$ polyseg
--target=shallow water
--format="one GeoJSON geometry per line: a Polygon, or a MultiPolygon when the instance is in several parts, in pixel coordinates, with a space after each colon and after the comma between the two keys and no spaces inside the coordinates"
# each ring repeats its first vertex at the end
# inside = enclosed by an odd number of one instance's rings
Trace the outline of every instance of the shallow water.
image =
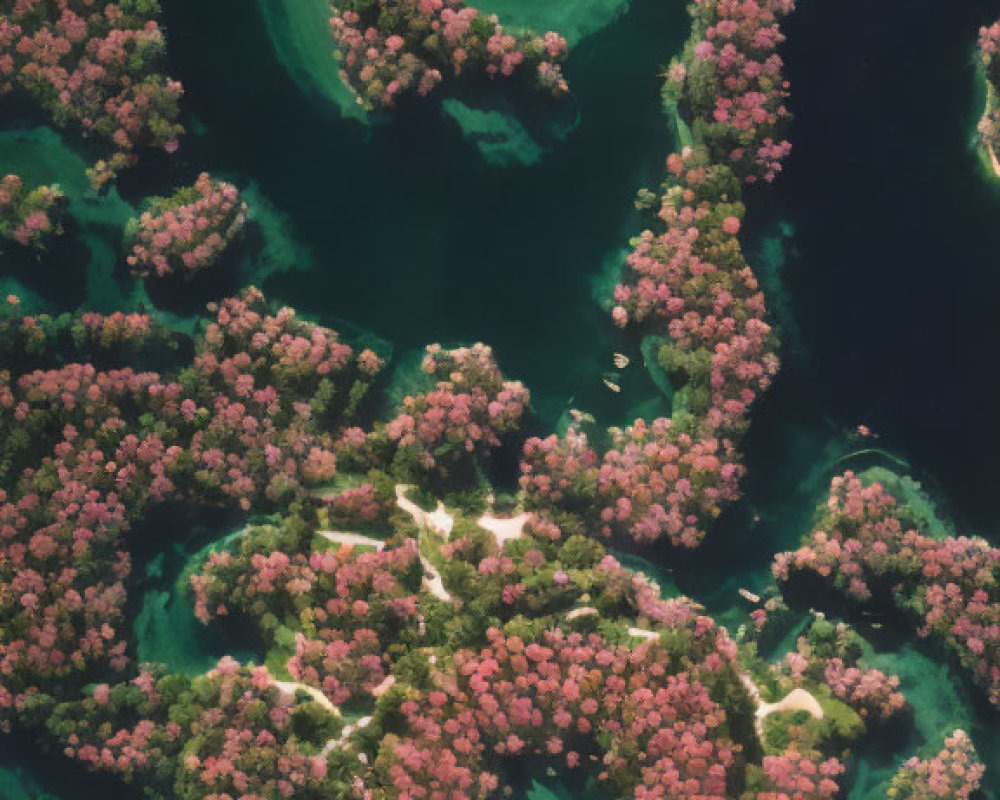
{"type": "Polygon", "coordinates": [[[134,618],[132,639],[137,661],[167,664],[171,671],[192,675],[202,674],[213,668],[223,656],[229,655],[242,662],[264,663],[264,647],[236,623],[203,625],[194,617],[194,602],[189,589],[191,576],[197,573],[210,553],[224,548],[240,535],[242,529],[214,528],[195,525],[187,535],[175,535],[169,546],[152,557],[145,565],[133,594],[141,598],[141,604],[134,618]]]}
{"type": "MultiPolygon", "coordinates": [[[[636,223],[630,210],[634,190],[657,175],[669,148],[667,125],[658,107],[658,72],[687,36],[687,20],[681,5],[637,0],[628,15],[581,43],[565,69],[574,90],[574,106],[557,112],[579,118],[566,140],[533,166],[504,169],[489,165],[436,105],[406,110],[389,125],[366,126],[308,98],[276,63],[271,42],[260,18],[233,0],[213,4],[210,11],[194,0],[178,0],[166,9],[176,73],[189,84],[188,103],[207,133],[185,144],[185,157],[224,173],[252,180],[294,223],[317,266],[308,272],[273,276],[263,287],[308,315],[344,317],[364,325],[405,351],[435,341],[485,341],[493,345],[506,372],[527,382],[544,417],[553,422],[571,401],[625,419],[637,392],[654,393],[638,369],[632,379],[638,387],[613,398],[600,382],[615,349],[627,347],[592,299],[590,282],[601,270],[605,256],[623,246],[636,223]]],[[[530,117],[541,113],[528,98],[512,101],[530,117]]]]}
{"type": "MultiPolygon", "coordinates": [[[[146,300],[120,273],[115,226],[141,196],[208,167],[246,187],[282,266],[265,275],[259,261],[239,274],[313,318],[348,321],[383,338],[405,359],[431,340],[492,343],[505,370],[531,387],[542,422],[553,426],[571,402],[618,423],[658,396],[638,367],[625,371],[622,396],[610,395],[599,382],[617,349],[638,358],[637,343],[617,334],[593,297],[604,267],[613,263],[638,223],[630,211],[634,189],[655,179],[671,146],[656,74],[688,34],[682,3],[639,0],[616,22],[611,1],[584,22],[597,31],[579,43],[566,68],[575,100],[551,112],[527,98],[461,95],[475,110],[412,107],[388,124],[341,115],[345,96],[331,80],[318,35],[292,52],[284,3],[176,0],[165,3],[174,72],[188,86],[187,108],[196,120],[176,167],[154,162],[125,177],[119,194],[95,206],[76,201],[83,247],[58,254],[73,276],[57,286],[22,263],[0,275],[3,294],[20,277],[38,303],[124,308],[146,300]],[[477,145],[471,127],[494,134],[499,124],[511,132],[502,146],[477,145]]],[[[724,619],[736,618],[736,589],[763,587],[773,551],[795,545],[834,470],[879,462],[843,433],[861,421],[880,432],[879,446],[904,457],[960,529],[999,539],[1000,511],[994,502],[1000,419],[993,411],[1000,381],[994,362],[1000,334],[1000,224],[1000,189],[984,180],[969,141],[978,113],[969,52],[978,26],[1000,13],[1000,2],[882,4],[808,1],[790,19],[786,52],[795,118],[788,169],[773,189],[750,194],[745,244],[783,326],[784,370],[759,407],[747,445],[748,497],[725,514],[701,553],[684,559],[652,552],[650,570],[724,619]]],[[[877,800],[895,764],[954,725],[970,726],[988,766],[988,797],[1000,796],[1000,716],[985,709],[935,656],[903,637],[876,637],[873,664],[898,674],[918,711],[912,735],[859,758],[852,800],[877,800]]],[[[180,580],[207,537],[185,532],[155,561],[136,611],[138,652],[195,672],[212,658],[187,614],[180,580]]],[[[0,738],[0,799],[108,797],[99,779],[55,780],[40,758],[0,738]]],[[[0,160],[47,181],[55,167],[70,193],[83,198],[82,160],[50,133],[0,130],[0,160]]],[[[584,797],[563,787],[538,785],[527,796],[584,797]]],[[[494,0],[483,7],[506,11],[522,0],[494,0]]],[[[536,0],[525,20],[542,13],[536,0]]]]}

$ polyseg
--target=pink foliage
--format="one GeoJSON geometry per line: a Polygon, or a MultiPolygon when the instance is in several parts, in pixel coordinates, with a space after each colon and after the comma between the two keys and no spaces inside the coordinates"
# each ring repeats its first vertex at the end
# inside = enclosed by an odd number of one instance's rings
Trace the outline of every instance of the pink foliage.
{"type": "Polygon", "coordinates": [[[51,238],[63,232],[60,222],[61,208],[65,199],[58,186],[43,186],[27,189],[19,176],[11,174],[0,179],[0,237],[11,239],[24,246],[42,250],[51,238]]]}
{"type": "Polygon", "coordinates": [[[174,674],[160,679],[144,671],[132,683],[142,691],[138,700],[134,691],[118,694],[118,707],[105,697],[99,709],[85,708],[100,724],[76,725],[63,752],[95,769],[115,773],[131,782],[139,774],[147,786],[168,776],[167,787],[181,787],[185,797],[207,800],[294,797],[315,799],[328,792],[327,759],[316,752],[318,743],[307,741],[294,726],[293,719],[307,705],[276,686],[266,667],[244,668],[227,656],[205,675],[191,680],[174,674]]]}
{"type": "Polygon", "coordinates": [[[986,106],[978,125],[978,130],[985,143],[993,148],[995,156],[1000,145],[1000,106],[998,106],[997,98],[1000,88],[1000,22],[995,22],[989,26],[980,28],[978,41],[979,55],[985,77],[991,90],[988,94],[986,106]]]}
{"type": "Polygon", "coordinates": [[[763,763],[767,791],[757,793],[757,800],[820,800],[836,796],[840,788],[834,779],[844,772],[844,766],[836,759],[820,760],[818,753],[801,754],[796,750],[790,749],[778,756],[764,756],[763,763]]]}
{"type": "Polygon", "coordinates": [[[98,187],[137,161],[137,150],[148,147],[174,151],[183,128],[177,123],[182,87],[176,82],[157,73],[157,65],[163,60],[165,37],[156,20],[160,9],[155,2],[121,5],[105,0],[58,0],[42,3],[31,0],[22,0],[6,6],[9,10],[0,14],[0,94],[20,87],[38,100],[58,125],[78,130],[83,136],[96,139],[110,156],[97,162],[89,174],[98,187]]]}
{"type": "Polygon", "coordinates": [[[906,700],[902,693],[898,691],[900,682],[897,676],[888,676],[880,670],[846,666],[840,658],[834,658],[827,661],[824,672],[824,680],[835,696],[857,711],[863,719],[869,722],[885,721],[905,708],[906,700]]]}
{"type": "Polygon", "coordinates": [[[174,195],[164,198],[154,198],[148,210],[137,220],[131,221],[129,240],[131,251],[126,261],[135,275],[163,277],[175,273],[190,275],[212,266],[242,230],[246,220],[247,207],[232,184],[214,180],[206,173],[202,173],[193,186],[179,189],[174,195]]]}
{"type": "Polygon", "coordinates": [[[527,440],[523,449],[521,468],[520,485],[527,508],[551,511],[557,507],[572,512],[585,512],[595,504],[598,488],[599,457],[590,446],[586,435],[571,427],[563,437],[552,435],[544,439],[533,437],[527,440]]]}
{"type": "Polygon", "coordinates": [[[894,598],[894,602],[917,622],[919,635],[936,639],[953,652],[988,694],[992,703],[1000,703],[1000,588],[996,580],[1000,551],[981,539],[963,537],[935,540],[913,529],[908,508],[900,505],[878,482],[865,486],[852,471],[833,479],[825,517],[819,530],[808,536],[800,550],[778,554],[773,565],[774,576],[786,581],[795,572],[809,572],[824,578],[857,603],[868,603],[875,593],[894,598]]]}
{"type": "Polygon", "coordinates": [[[542,512],[543,519],[578,533],[583,529],[573,515],[589,519],[606,537],[619,532],[645,545],[666,536],[674,546],[697,547],[704,537],[707,526],[717,517],[725,503],[737,498],[743,470],[729,441],[710,437],[698,440],[667,418],[658,418],[649,423],[640,418],[625,430],[611,429],[611,445],[599,461],[583,434],[571,429],[564,438],[529,439],[525,445],[520,478],[528,507],[542,512]]]}
{"type": "Polygon", "coordinates": [[[391,0],[377,4],[346,1],[335,5],[331,25],[343,65],[342,74],[347,84],[353,88],[360,102],[368,108],[393,108],[401,97],[412,92],[424,97],[448,75],[457,76],[463,72],[480,71],[488,75],[509,77],[526,65],[533,68],[539,85],[556,96],[569,90],[557,62],[565,58],[567,47],[564,37],[550,31],[543,36],[527,33],[516,36],[506,33],[495,15],[488,16],[459,0],[391,0]]]}
{"type": "Polygon", "coordinates": [[[676,389],[675,404],[681,402],[711,430],[740,429],[755,398],[768,387],[778,367],[774,337],[764,319],[766,312],[763,293],[744,257],[737,236],[743,208],[735,199],[740,192],[728,167],[710,165],[705,150],[689,148],[668,158],[669,176],[658,216],[664,226],[663,233],[643,232],[629,257],[623,281],[615,289],[614,319],[619,326],[637,322],[669,337],[658,357],[676,389]]]}
{"type": "Polygon", "coordinates": [[[696,547],[705,535],[705,528],[721,511],[722,505],[738,497],[738,482],[744,472],[729,442],[712,438],[700,440],[681,430],[669,419],[659,418],[649,424],[640,419],[623,431],[612,429],[612,447],[605,455],[599,474],[599,490],[608,498],[617,498],[601,512],[605,535],[620,525],[637,542],[648,543],[665,536],[676,546],[696,547]]]}
{"type": "Polygon", "coordinates": [[[344,524],[361,526],[370,523],[395,505],[390,498],[381,497],[371,482],[359,486],[347,489],[329,498],[324,498],[330,518],[344,524]]]}
{"type": "MultiPolygon", "coordinates": [[[[348,396],[362,397],[372,372],[333,332],[297,319],[289,308],[270,316],[262,296],[253,289],[222,304],[200,339],[194,365],[172,380],[127,369],[98,370],[91,365],[69,364],[58,369],[33,371],[12,380],[8,372],[0,374],[0,424],[8,445],[9,488],[0,495],[0,605],[0,709],[9,709],[40,685],[51,687],[78,673],[126,666],[122,611],[130,565],[121,537],[152,503],[183,497],[205,502],[228,503],[247,509],[260,508],[304,494],[306,486],[331,478],[335,459],[317,425],[331,426],[352,411],[348,396]]],[[[81,324],[98,337],[145,324],[145,319],[86,318],[81,324]]]]}
{"type": "Polygon", "coordinates": [[[775,50],[785,40],[780,28],[780,20],[794,9],[794,0],[694,0],[694,28],[683,61],[675,60],[668,71],[668,80],[665,92],[692,126],[696,137],[708,146],[716,163],[728,163],[747,184],[760,180],[773,181],[790,149],[790,144],[780,137],[790,115],[784,103],[788,95],[788,84],[783,75],[783,62],[775,50]]]}
{"type": "Polygon", "coordinates": [[[410,733],[391,743],[390,752],[377,766],[385,783],[384,796],[418,797],[431,782],[471,797],[485,797],[499,785],[497,756],[541,756],[572,770],[587,758],[600,761],[599,780],[610,781],[636,798],[676,797],[703,800],[725,800],[727,772],[734,763],[734,747],[725,734],[725,715],[698,679],[699,671],[712,666],[695,666],[695,674],[672,666],[669,655],[657,645],[649,642],[633,649],[607,644],[600,637],[549,631],[539,641],[527,642],[493,629],[487,632],[490,645],[478,653],[462,650],[454,657],[458,680],[402,706],[410,733]]]}
{"type": "Polygon", "coordinates": [[[321,689],[332,702],[338,705],[357,695],[370,694],[385,678],[389,664],[388,647],[402,628],[413,625],[416,619],[416,595],[407,587],[419,573],[416,543],[410,538],[400,547],[360,554],[345,546],[336,551],[311,552],[275,550],[267,552],[266,528],[260,537],[247,533],[237,553],[223,552],[212,555],[200,573],[191,577],[196,614],[202,622],[239,610],[255,620],[269,614],[299,626],[294,654],[286,666],[296,680],[321,689]]]}
{"type": "MultiPolygon", "coordinates": [[[[573,427],[564,438],[532,439],[526,443],[520,481],[529,507],[538,512],[534,527],[558,534],[565,528],[577,533],[597,523],[606,535],[620,531],[645,544],[666,536],[675,545],[696,547],[724,506],[738,497],[743,470],[736,448],[755,399],[768,388],[778,369],[777,344],[767,321],[763,294],[737,239],[742,225],[741,183],[774,179],[789,145],[777,138],[789,115],[783,104],[788,92],[776,48],[783,40],[778,21],[793,9],[793,0],[698,0],[692,5],[693,33],[683,59],[668,69],[665,96],[691,134],[694,144],[669,156],[655,227],[636,238],[621,281],[615,288],[611,313],[616,326],[640,325],[665,339],[658,345],[657,360],[671,386],[672,417],[638,422],[626,430],[611,430],[611,447],[601,456],[591,448],[585,436],[573,427]]],[[[644,190],[636,203],[641,209],[654,204],[655,194],[644,190]]]]}
{"type": "Polygon", "coordinates": [[[530,402],[530,393],[520,382],[505,381],[488,346],[478,343],[470,347],[447,350],[437,345],[429,346],[422,364],[422,370],[436,380],[435,388],[422,394],[405,397],[400,414],[374,435],[379,439],[386,438],[424,470],[435,470],[471,455],[483,457],[502,444],[501,437],[516,431],[530,402]]]}
{"type": "Polygon", "coordinates": [[[889,789],[891,796],[911,800],[968,800],[978,788],[985,770],[968,735],[963,730],[956,730],[946,739],[943,749],[931,759],[923,760],[913,757],[895,774],[889,789]]]}

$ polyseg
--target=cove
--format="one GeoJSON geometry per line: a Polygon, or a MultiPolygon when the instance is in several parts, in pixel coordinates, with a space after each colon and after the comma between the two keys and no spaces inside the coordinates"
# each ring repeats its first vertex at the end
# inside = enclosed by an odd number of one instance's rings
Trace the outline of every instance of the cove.
{"type": "Polygon", "coordinates": [[[504,370],[529,385],[542,418],[552,423],[571,401],[615,421],[627,421],[638,393],[650,398],[655,391],[638,368],[622,378],[627,391],[615,398],[600,382],[615,350],[629,346],[594,301],[589,280],[598,275],[606,258],[614,260],[638,225],[630,206],[635,190],[658,177],[672,141],[659,102],[659,72],[688,34],[683,4],[636,0],[627,15],[578,44],[566,68],[578,120],[566,139],[531,167],[499,168],[488,164],[435,102],[401,112],[391,123],[365,126],[301,90],[278,61],[269,33],[253,5],[227,0],[209,5],[189,0],[165,4],[173,73],[187,85],[186,105],[204,133],[187,137],[182,154],[191,164],[254,183],[293,223],[315,266],[309,270],[274,275],[260,283],[266,292],[317,319],[344,318],[370,329],[404,351],[435,341],[484,341],[492,345],[504,370]]]}
{"type": "MultiPolygon", "coordinates": [[[[996,445],[1000,439],[1000,421],[992,411],[1000,383],[993,361],[1000,330],[996,253],[1000,247],[1000,191],[984,174],[971,143],[980,108],[972,55],[978,28],[1000,14],[1000,3],[978,0],[952,7],[927,2],[877,7],[851,0],[846,3],[802,3],[790,20],[784,55],[792,88],[792,154],[775,187],[752,197],[745,244],[750,262],[764,271],[770,307],[779,313],[784,343],[781,374],[757,407],[747,444],[747,499],[722,519],[722,528],[708,541],[745,542],[731,549],[719,543],[699,584],[712,586],[711,574],[728,577],[733,587],[767,579],[767,553],[794,547],[811,522],[811,494],[822,493],[833,471],[869,465],[839,459],[864,445],[844,440],[844,432],[863,422],[881,435],[872,445],[904,458],[958,534],[977,534],[998,542],[996,445]]],[[[882,645],[873,663],[902,675],[913,704],[921,704],[920,732],[967,724],[987,765],[983,796],[998,797],[998,715],[963,687],[942,691],[950,680],[936,656],[932,663],[912,639],[882,645]]],[[[853,800],[882,797],[892,764],[912,754],[901,741],[893,754],[875,753],[859,759],[853,800]]]]}

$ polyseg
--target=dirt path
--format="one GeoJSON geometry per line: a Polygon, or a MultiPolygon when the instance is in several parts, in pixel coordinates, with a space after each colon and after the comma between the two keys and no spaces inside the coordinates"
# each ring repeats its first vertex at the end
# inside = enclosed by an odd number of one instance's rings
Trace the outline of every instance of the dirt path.
{"type": "Polygon", "coordinates": [[[341,715],[340,709],[318,688],[297,682],[287,681],[280,681],[272,677],[272,684],[285,694],[293,698],[297,691],[301,691],[305,692],[317,703],[334,715],[340,717],[341,715]]]}
{"type": "MultiPolygon", "coordinates": [[[[400,483],[396,488],[397,507],[411,515],[417,525],[447,538],[450,534],[454,523],[454,516],[447,512],[443,504],[439,501],[436,510],[428,513],[406,497],[406,491],[412,487],[400,483]]],[[[452,603],[456,600],[447,589],[440,574],[432,562],[421,553],[420,557],[421,563],[425,571],[424,583],[429,592],[434,596],[446,602],[452,603]]]]}
{"type": "Polygon", "coordinates": [[[351,532],[331,531],[324,530],[318,531],[318,535],[334,543],[344,544],[358,546],[371,546],[380,552],[384,547],[385,543],[381,540],[351,532]]]}
{"type": "MultiPolygon", "coordinates": [[[[755,731],[760,741],[764,743],[764,720],[772,714],[782,712],[805,711],[817,719],[824,719],[824,713],[818,701],[808,692],[801,688],[794,689],[780,701],[773,703],[764,702],[756,684],[750,675],[744,671],[740,670],[740,678],[755,706],[755,731]]],[[[650,630],[632,627],[627,632],[637,638],[649,639],[658,638],[659,634],[650,630]]]]}
{"type": "Polygon", "coordinates": [[[488,514],[483,514],[477,521],[478,526],[492,533],[496,541],[498,548],[502,551],[506,541],[521,539],[524,534],[524,526],[531,517],[531,513],[523,512],[514,517],[508,518],[501,518],[488,514]]]}
{"type": "Polygon", "coordinates": [[[823,719],[824,713],[818,701],[808,692],[800,687],[793,690],[781,700],[775,703],[767,703],[763,701],[757,686],[749,674],[741,670],[740,677],[742,682],[755,705],[755,730],[760,741],[764,743],[764,720],[773,713],[784,712],[805,711],[817,719],[823,719]]]}

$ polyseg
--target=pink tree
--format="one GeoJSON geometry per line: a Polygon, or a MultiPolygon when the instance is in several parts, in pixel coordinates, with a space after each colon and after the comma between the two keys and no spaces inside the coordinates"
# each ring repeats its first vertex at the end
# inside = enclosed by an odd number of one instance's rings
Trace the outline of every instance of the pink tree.
{"type": "Polygon", "coordinates": [[[182,90],[180,84],[158,73],[166,41],[156,19],[160,10],[156,2],[120,5],[108,0],[59,0],[51,3],[17,2],[0,15],[0,94],[18,88],[33,96],[59,126],[71,129],[92,140],[106,153],[88,173],[97,188],[137,161],[137,152],[144,148],[159,148],[171,153],[178,148],[177,136],[184,131],[177,121],[182,90]]]}
{"type": "Polygon", "coordinates": [[[58,186],[41,186],[28,189],[18,175],[7,175],[0,180],[0,236],[37,250],[43,250],[52,238],[62,233],[61,218],[65,204],[65,197],[58,186]]]}
{"type": "Polygon", "coordinates": [[[897,773],[892,780],[889,790],[889,797],[900,800],[968,800],[978,788],[985,770],[968,735],[963,730],[955,730],[946,740],[941,751],[930,760],[922,760],[916,757],[910,759],[897,773]]]}
{"type": "Polygon", "coordinates": [[[142,277],[162,277],[177,273],[187,277],[211,267],[231,245],[246,223],[247,207],[232,184],[214,180],[203,172],[192,186],[179,188],[172,196],[151,198],[147,209],[140,217],[129,222],[125,236],[130,252],[126,260],[133,273],[142,277]]]}
{"type": "Polygon", "coordinates": [[[777,554],[772,569],[778,579],[784,581],[801,572],[817,575],[859,605],[889,599],[915,622],[918,635],[935,639],[957,656],[994,703],[1000,702],[1000,590],[996,577],[996,567],[1000,562],[1000,551],[982,540],[965,537],[930,538],[914,528],[912,513],[876,482],[866,486],[852,471],[833,479],[824,519],[797,551],[777,554]]]}
{"type": "Polygon", "coordinates": [[[530,33],[514,35],[505,31],[495,15],[487,15],[459,0],[392,0],[377,4],[355,0],[335,4],[331,26],[343,67],[341,75],[367,109],[392,109],[405,94],[428,95],[439,83],[464,73],[481,72],[493,77],[509,77],[517,73],[529,72],[541,88],[556,96],[569,90],[558,64],[567,54],[566,39],[551,31],[541,36],[530,33]]]}

